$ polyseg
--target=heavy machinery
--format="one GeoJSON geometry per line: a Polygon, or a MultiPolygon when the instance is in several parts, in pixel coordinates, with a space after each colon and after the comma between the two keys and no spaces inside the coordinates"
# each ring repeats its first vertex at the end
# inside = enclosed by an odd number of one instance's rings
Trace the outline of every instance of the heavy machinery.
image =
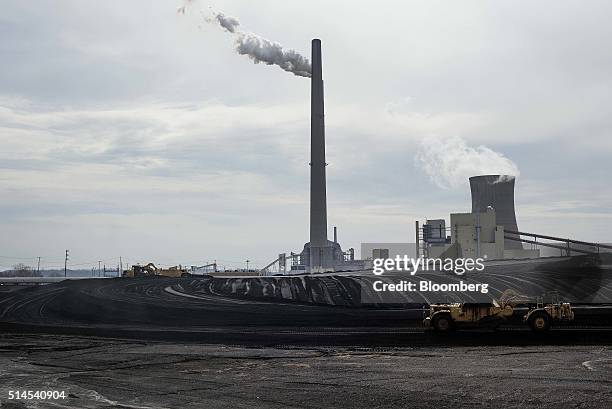
{"type": "Polygon", "coordinates": [[[541,332],[546,331],[549,329],[552,322],[568,322],[574,320],[574,313],[572,310],[570,303],[565,303],[556,301],[558,302],[547,304],[539,302],[535,308],[529,310],[527,314],[524,315],[523,322],[528,324],[534,331],[541,332]]]}
{"type": "MultiPolygon", "coordinates": [[[[429,316],[424,319],[424,326],[433,328],[436,332],[445,333],[455,329],[468,328],[495,328],[512,318],[516,310],[515,305],[520,302],[524,303],[524,299],[512,294],[505,294],[500,297],[500,301],[493,300],[491,304],[477,303],[443,303],[430,305],[429,316]]],[[[534,332],[544,332],[548,330],[552,323],[573,321],[574,315],[570,303],[564,303],[557,300],[545,305],[540,297],[534,306],[527,307],[528,311],[522,318],[522,322],[528,324],[534,332]]]]}
{"type": "Polygon", "coordinates": [[[175,277],[184,277],[190,275],[185,268],[184,269],[181,265],[177,266],[170,267],[166,269],[156,267],[153,263],[149,263],[143,266],[139,265],[133,265],[131,269],[123,272],[122,277],[147,277],[152,276],[175,277]]]}
{"type": "Polygon", "coordinates": [[[430,305],[429,314],[423,322],[426,327],[431,327],[437,332],[444,333],[459,328],[495,328],[504,322],[514,314],[514,308],[508,305],[502,306],[495,301],[489,304],[479,303],[448,303],[434,304],[430,305]]]}

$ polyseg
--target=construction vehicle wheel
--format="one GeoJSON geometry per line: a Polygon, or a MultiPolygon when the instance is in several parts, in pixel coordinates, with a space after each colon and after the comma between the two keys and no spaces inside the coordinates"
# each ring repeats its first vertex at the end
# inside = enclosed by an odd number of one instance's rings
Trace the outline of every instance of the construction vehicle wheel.
{"type": "Polygon", "coordinates": [[[432,322],[432,326],[435,331],[439,333],[449,333],[452,329],[452,320],[450,316],[445,314],[441,314],[443,315],[438,315],[433,318],[432,322]]]}
{"type": "Polygon", "coordinates": [[[529,318],[529,325],[533,331],[538,332],[543,332],[547,331],[550,327],[550,318],[548,314],[544,312],[538,312],[533,314],[529,318]]]}

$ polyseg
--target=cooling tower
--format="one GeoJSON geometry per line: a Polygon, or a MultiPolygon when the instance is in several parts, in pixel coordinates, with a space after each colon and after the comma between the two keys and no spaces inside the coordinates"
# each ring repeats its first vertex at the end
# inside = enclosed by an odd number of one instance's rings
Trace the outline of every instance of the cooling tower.
{"type": "MultiPolygon", "coordinates": [[[[519,231],[517,226],[514,202],[514,197],[515,177],[506,175],[481,175],[469,178],[471,190],[472,206],[472,212],[486,212],[488,206],[493,207],[496,213],[497,225],[502,225],[506,231],[519,231]]],[[[523,249],[521,242],[512,240],[505,240],[505,249],[523,249]]],[[[515,234],[510,236],[518,237],[515,234]]]]}

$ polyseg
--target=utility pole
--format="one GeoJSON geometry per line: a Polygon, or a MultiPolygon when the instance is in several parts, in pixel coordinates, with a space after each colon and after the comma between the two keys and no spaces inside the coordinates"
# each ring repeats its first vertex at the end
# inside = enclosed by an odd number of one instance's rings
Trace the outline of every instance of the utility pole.
{"type": "Polygon", "coordinates": [[[67,276],[67,262],[69,258],[69,251],[67,248],[65,251],[65,266],[64,270],[65,274],[65,279],[67,276]]]}
{"type": "Polygon", "coordinates": [[[98,261],[99,264],[98,269],[98,277],[100,277],[101,269],[101,261],[98,261]]]}
{"type": "Polygon", "coordinates": [[[118,276],[121,276],[123,272],[123,267],[122,258],[120,255],[120,271],[118,271],[118,276]]]}
{"type": "MultiPolygon", "coordinates": [[[[415,221],[415,225],[416,239],[415,244],[416,242],[415,249],[415,253],[417,260],[420,256],[420,237],[419,224],[419,220],[415,221]]],[[[363,254],[362,257],[363,258],[364,258],[363,254]]]]}
{"type": "Polygon", "coordinates": [[[249,269],[249,264],[250,260],[247,259],[246,262],[246,270],[248,273],[249,269]]]}
{"type": "Polygon", "coordinates": [[[39,255],[38,259],[37,270],[37,277],[40,273],[40,262],[41,258],[39,255]]]}

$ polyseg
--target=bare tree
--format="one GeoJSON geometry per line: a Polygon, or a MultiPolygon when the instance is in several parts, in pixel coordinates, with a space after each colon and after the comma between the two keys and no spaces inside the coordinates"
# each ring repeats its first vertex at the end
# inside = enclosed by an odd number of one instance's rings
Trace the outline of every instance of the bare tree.
{"type": "Polygon", "coordinates": [[[30,266],[28,266],[22,263],[20,263],[13,266],[12,270],[9,270],[0,272],[0,277],[38,277],[43,276],[30,266]]]}

